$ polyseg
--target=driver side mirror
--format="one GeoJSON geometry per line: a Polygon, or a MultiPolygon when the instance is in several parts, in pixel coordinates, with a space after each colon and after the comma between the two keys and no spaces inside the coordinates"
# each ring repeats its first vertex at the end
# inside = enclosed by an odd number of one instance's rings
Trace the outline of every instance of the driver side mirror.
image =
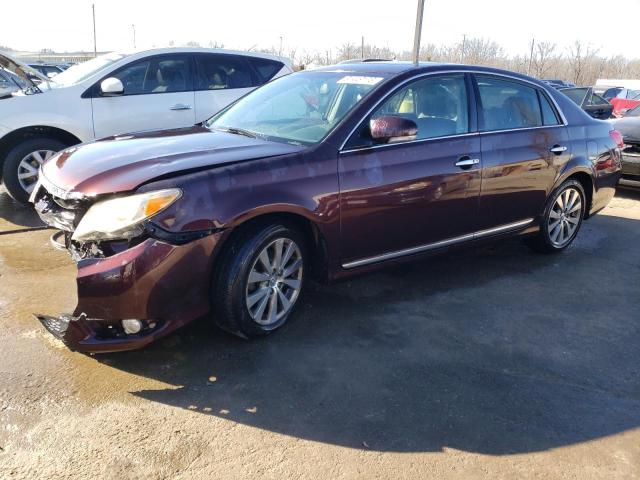
{"type": "Polygon", "coordinates": [[[403,117],[387,115],[389,116],[383,116],[370,120],[369,124],[371,137],[377,143],[392,143],[404,141],[415,140],[418,130],[417,124],[411,120],[403,117]]]}
{"type": "Polygon", "coordinates": [[[116,96],[124,94],[124,87],[121,81],[114,77],[109,77],[101,82],[100,87],[101,94],[104,96],[116,96]]]}

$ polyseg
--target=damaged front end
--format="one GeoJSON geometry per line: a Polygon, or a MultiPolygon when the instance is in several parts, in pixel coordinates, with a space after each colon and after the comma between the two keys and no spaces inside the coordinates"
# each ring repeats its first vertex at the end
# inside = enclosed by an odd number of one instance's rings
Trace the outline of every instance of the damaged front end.
{"type": "Polygon", "coordinates": [[[111,352],[139,348],[170,332],[209,311],[209,278],[213,251],[221,233],[214,231],[190,232],[186,234],[173,234],[152,223],[150,218],[180,196],[173,191],[174,200],[162,204],[162,195],[157,193],[94,197],[61,191],[42,178],[30,197],[40,218],[47,224],[61,231],[59,244],[68,250],[78,269],[77,277],[78,303],[73,313],[59,316],[35,315],[46,329],[73,350],[85,352],[111,352]]]}

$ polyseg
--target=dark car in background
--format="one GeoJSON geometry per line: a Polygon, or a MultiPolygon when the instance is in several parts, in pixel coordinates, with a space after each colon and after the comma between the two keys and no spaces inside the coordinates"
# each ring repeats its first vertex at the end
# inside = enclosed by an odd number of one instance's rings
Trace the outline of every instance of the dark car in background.
{"type": "Polygon", "coordinates": [[[45,163],[31,199],[44,222],[64,231],[66,245],[77,264],[78,303],[75,312],[58,317],[39,315],[41,322],[72,349],[96,352],[138,348],[207,313],[224,329],[243,337],[264,336],[285,324],[308,280],[331,281],[454,247],[514,235],[525,235],[536,251],[560,252],[573,242],[584,220],[606,206],[613,196],[619,178],[621,137],[608,123],[592,119],[564,95],[529,77],[491,68],[459,65],[374,62],[327,67],[278,78],[235,102],[206,122],[187,128],[116,136],[66,149],[45,163]]]}
{"type": "Polygon", "coordinates": [[[67,69],[57,64],[39,63],[33,63],[28,65],[43,75],[49,78],[52,78],[66,70],[67,69]]]}
{"type": "Polygon", "coordinates": [[[607,119],[611,118],[613,110],[613,106],[604,98],[594,92],[592,87],[577,87],[573,88],[563,88],[559,90],[566,95],[575,103],[592,117],[598,119],[607,119]]]}
{"type": "Polygon", "coordinates": [[[615,122],[614,124],[617,130],[622,134],[625,146],[622,153],[622,176],[620,180],[620,185],[636,187],[640,187],[640,105],[628,111],[625,117],[615,122]]]}
{"type": "Polygon", "coordinates": [[[627,99],[634,99],[640,95],[640,90],[636,89],[632,89],[621,87],[613,87],[605,89],[602,95],[605,99],[610,100],[614,98],[627,99]]]}
{"type": "Polygon", "coordinates": [[[576,87],[576,84],[572,82],[558,79],[543,79],[542,82],[557,89],[576,87]]]}

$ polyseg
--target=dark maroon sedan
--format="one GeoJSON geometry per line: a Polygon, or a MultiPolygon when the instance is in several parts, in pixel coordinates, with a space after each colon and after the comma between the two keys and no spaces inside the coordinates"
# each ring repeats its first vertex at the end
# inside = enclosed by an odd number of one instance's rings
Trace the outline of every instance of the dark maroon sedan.
{"type": "Polygon", "coordinates": [[[210,313],[219,326],[244,338],[265,335],[286,323],[308,279],[333,280],[458,245],[496,237],[525,234],[537,251],[560,252],[574,240],[583,220],[604,207],[612,197],[619,177],[621,136],[608,123],[593,119],[562,94],[529,77],[489,68],[456,65],[373,62],[337,66],[289,75],[259,88],[201,125],[183,129],[118,136],[67,149],[45,164],[32,200],[43,221],[64,231],[67,247],[78,266],[78,305],[73,313],[59,317],[39,316],[44,325],[74,350],[97,352],[139,348],[196,318],[210,313]]]}

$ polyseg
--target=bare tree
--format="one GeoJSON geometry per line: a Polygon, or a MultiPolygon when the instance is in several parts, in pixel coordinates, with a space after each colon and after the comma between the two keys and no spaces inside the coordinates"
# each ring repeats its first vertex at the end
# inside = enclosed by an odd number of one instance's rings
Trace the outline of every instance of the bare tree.
{"type": "Polygon", "coordinates": [[[537,43],[532,65],[532,74],[539,78],[544,78],[547,76],[548,72],[551,67],[552,61],[555,56],[556,44],[548,42],[541,42],[537,43]]]}
{"type": "MultiPolygon", "coordinates": [[[[465,63],[489,65],[499,65],[504,59],[504,52],[501,46],[494,41],[482,38],[468,38],[465,43],[464,59],[465,63]]],[[[460,57],[460,52],[462,47],[460,44],[459,48],[455,48],[455,57],[460,57]]]]}
{"type": "Polygon", "coordinates": [[[590,45],[585,46],[581,41],[576,40],[572,46],[569,49],[568,63],[570,68],[569,72],[573,82],[579,85],[586,83],[587,67],[594,62],[593,61],[598,51],[597,49],[593,49],[590,45]]]}
{"type": "Polygon", "coordinates": [[[349,42],[344,44],[338,48],[338,54],[335,60],[339,62],[340,61],[360,58],[360,49],[353,44],[349,42]]]}

